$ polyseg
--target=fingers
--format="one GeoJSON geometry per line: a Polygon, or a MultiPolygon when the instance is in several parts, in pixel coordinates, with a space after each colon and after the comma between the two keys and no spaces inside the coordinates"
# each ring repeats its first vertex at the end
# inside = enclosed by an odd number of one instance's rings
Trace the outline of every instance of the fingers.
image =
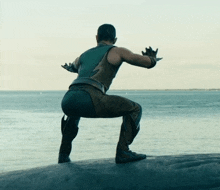
{"type": "Polygon", "coordinates": [[[154,58],[154,52],[152,48],[151,47],[150,45],[148,51],[149,56],[153,56],[154,58]]]}
{"type": "Polygon", "coordinates": [[[152,55],[152,51],[150,47],[149,50],[147,47],[146,49],[146,54],[150,56],[152,55]]]}
{"type": "Polygon", "coordinates": [[[60,66],[65,67],[67,66],[67,63],[66,62],[65,64],[60,66]]]}
{"type": "MultiPolygon", "coordinates": [[[[147,55],[148,56],[155,57],[155,59],[158,52],[158,47],[155,52],[154,50],[153,50],[151,46],[150,45],[148,49],[147,47],[145,48],[146,52],[143,52],[142,50],[142,55],[147,55]]],[[[163,58],[158,58],[158,61],[162,59],[163,58]]]]}
{"type": "Polygon", "coordinates": [[[156,58],[156,61],[159,61],[163,59],[164,58],[156,58]]]}
{"type": "Polygon", "coordinates": [[[146,52],[147,55],[149,53],[149,49],[147,48],[145,48],[146,52]]]}
{"type": "Polygon", "coordinates": [[[155,52],[150,46],[150,50],[155,54],[153,55],[157,55],[158,49],[158,47],[155,52]]]}
{"type": "Polygon", "coordinates": [[[155,52],[151,46],[148,47],[150,48],[145,48],[146,50],[146,54],[150,55],[151,56],[156,56],[158,51],[158,47],[155,52]]]}
{"type": "Polygon", "coordinates": [[[63,66],[63,68],[68,70],[69,67],[67,63],[64,64],[66,65],[61,65],[62,68],[63,66]]]}

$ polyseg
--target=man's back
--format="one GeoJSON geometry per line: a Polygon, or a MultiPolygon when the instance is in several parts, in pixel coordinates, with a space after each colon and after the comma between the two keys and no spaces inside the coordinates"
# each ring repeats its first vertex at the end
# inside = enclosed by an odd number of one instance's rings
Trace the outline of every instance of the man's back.
{"type": "Polygon", "coordinates": [[[120,65],[117,66],[112,64],[107,60],[108,54],[111,49],[115,49],[113,45],[108,45],[103,43],[99,43],[97,47],[89,49],[80,56],[77,62],[78,70],[78,75],[77,79],[75,79],[71,85],[76,84],[89,84],[100,89],[105,92],[108,90],[120,66],[120,65]]]}
{"type": "Polygon", "coordinates": [[[85,52],[80,56],[79,60],[78,77],[91,77],[99,70],[94,71],[95,69],[99,64],[103,58],[106,53],[114,46],[110,45],[97,45],[99,46],[90,49],[85,52]]]}

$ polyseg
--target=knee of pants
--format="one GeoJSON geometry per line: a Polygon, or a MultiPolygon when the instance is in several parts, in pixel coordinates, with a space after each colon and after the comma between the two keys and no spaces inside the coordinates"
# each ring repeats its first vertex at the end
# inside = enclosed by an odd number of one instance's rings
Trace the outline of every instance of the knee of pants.
{"type": "Polygon", "coordinates": [[[140,104],[136,103],[135,113],[134,111],[132,115],[131,115],[135,123],[135,125],[139,127],[139,123],[141,119],[142,115],[142,108],[140,104]]]}
{"type": "Polygon", "coordinates": [[[135,109],[138,114],[138,115],[142,115],[142,106],[140,104],[136,103],[136,109],[135,109]]]}

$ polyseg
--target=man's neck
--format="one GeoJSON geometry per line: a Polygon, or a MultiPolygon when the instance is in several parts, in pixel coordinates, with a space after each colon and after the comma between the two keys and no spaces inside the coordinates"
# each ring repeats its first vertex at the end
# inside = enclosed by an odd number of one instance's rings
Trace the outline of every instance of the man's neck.
{"type": "Polygon", "coordinates": [[[113,43],[109,41],[103,41],[105,40],[98,42],[98,44],[109,45],[113,45],[113,43]]]}

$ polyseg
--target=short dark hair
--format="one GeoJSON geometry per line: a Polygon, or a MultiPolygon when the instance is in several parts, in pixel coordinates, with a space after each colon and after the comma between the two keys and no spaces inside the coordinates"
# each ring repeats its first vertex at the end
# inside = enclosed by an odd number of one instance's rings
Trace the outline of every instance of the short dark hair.
{"type": "Polygon", "coordinates": [[[103,40],[109,41],[113,42],[115,39],[116,35],[116,31],[114,26],[110,24],[104,24],[100,26],[99,26],[97,34],[98,36],[98,42],[99,42],[103,40]]]}

